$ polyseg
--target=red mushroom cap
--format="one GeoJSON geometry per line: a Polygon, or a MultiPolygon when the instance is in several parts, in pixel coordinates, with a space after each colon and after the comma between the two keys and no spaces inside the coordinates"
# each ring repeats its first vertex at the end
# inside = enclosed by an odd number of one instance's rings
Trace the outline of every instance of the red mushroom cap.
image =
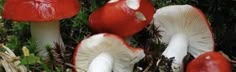
{"type": "Polygon", "coordinates": [[[3,16],[5,19],[9,19],[19,21],[50,21],[59,20],[64,18],[68,18],[74,16],[78,12],[80,8],[78,0],[6,0],[5,4],[4,5],[3,12],[3,16]]]}
{"type": "Polygon", "coordinates": [[[187,72],[232,72],[231,66],[230,63],[221,53],[217,52],[206,52],[190,62],[187,67],[187,72]]]}
{"type": "Polygon", "coordinates": [[[152,5],[148,0],[134,0],[132,1],[136,1],[140,4],[139,5],[138,9],[133,9],[128,6],[127,3],[128,0],[119,0],[115,2],[109,2],[102,7],[98,9],[91,14],[89,18],[89,25],[91,29],[95,32],[99,33],[103,33],[103,32],[116,34],[122,37],[127,37],[131,36],[141,30],[150,23],[153,17],[154,11],[155,13],[155,9],[152,5]],[[137,17],[138,13],[139,14],[145,17],[145,20],[142,20],[137,17]]]}

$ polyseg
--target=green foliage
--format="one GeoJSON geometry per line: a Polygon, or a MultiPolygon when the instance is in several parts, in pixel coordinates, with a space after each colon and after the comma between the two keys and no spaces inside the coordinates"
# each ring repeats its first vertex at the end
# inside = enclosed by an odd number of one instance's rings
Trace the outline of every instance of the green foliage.
{"type": "Polygon", "coordinates": [[[4,32],[1,34],[4,34],[8,35],[4,37],[6,37],[6,41],[8,42],[5,43],[6,45],[7,46],[13,50],[16,54],[17,55],[21,55],[22,53],[20,49],[24,44],[25,46],[30,37],[31,36],[29,30],[29,25],[28,25],[24,23],[19,23],[15,22],[15,23],[13,22],[12,28],[7,29],[8,28],[3,28],[6,29],[5,33],[4,32]]]}
{"type": "Polygon", "coordinates": [[[9,39],[7,43],[6,42],[6,46],[14,50],[14,49],[21,48],[20,43],[21,43],[16,36],[9,36],[8,39],[9,39]]]}
{"type": "Polygon", "coordinates": [[[42,66],[43,70],[39,70],[41,71],[52,72],[49,67],[46,63],[41,63],[40,65],[42,66]]]}
{"type": "Polygon", "coordinates": [[[2,12],[3,5],[5,1],[6,0],[0,0],[0,14],[1,16],[2,12]]]}
{"type": "MultiPolygon", "coordinates": [[[[1,42],[5,42],[7,39],[6,38],[7,37],[7,34],[6,31],[8,31],[5,28],[3,28],[3,23],[1,23],[1,21],[0,21],[0,44],[1,42]]],[[[0,19],[1,20],[1,19],[0,19]]]]}
{"type": "Polygon", "coordinates": [[[36,51],[37,46],[34,40],[33,39],[29,39],[25,44],[25,45],[29,50],[31,53],[35,54],[39,53],[36,51]]]}
{"type": "Polygon", "coordinates": [[[23,58],[21,60],[21,64],[27,65],[38,64],[36,63],[41,63],[40,57],[33,55],[35,54],[31,54],[28,56],[23,56],[23,58]]]}

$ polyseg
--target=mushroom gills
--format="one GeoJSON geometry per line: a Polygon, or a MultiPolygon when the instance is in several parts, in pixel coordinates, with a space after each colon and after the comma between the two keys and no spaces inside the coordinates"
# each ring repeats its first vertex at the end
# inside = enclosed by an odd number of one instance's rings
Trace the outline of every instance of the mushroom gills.
{"type": "Polygon", "coordinates": [[[214,41],[213,36],[211,32],[210,24],[202,12],[198,9],[190,5],[170,5],[156,10],[156,12],[153,17],[154,25],[161,31],[160,34],[162,36],[161,41],[165,43],[169,44],[166,49],[163,53],[162,55],[167,58],[169,59],[173,58],[173,61],[170,66],[173,70],[173,72],[182,72],[183,70],[183,61],[185,56],[189,53],[195,58],[201,54],[208,51],[213,51],[214,47],[214,41]]]}
{"type": "Polygon", "coordinates": [[[80,42],[76,48],[74,53],[75,53],[73,57],[73,63],[75,66],[75,70],[79,72],[85,72],[83,71],[94,72],[133,72],[134,67],[133,69],[135,63],[136,63],[140,60],[145,56],[144,52],[142,48],[135,48],[131,47],[121,38],[115,35],[106,33],[100,33],[102,34],[97,34],[90,37],[80,42]]]}

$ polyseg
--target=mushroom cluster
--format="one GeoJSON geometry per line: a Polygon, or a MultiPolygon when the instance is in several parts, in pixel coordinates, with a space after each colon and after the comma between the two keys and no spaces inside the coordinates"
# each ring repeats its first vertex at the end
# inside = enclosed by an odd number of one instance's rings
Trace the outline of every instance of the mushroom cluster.
{"type": "Polygon", "coordinates": [[[140,31],[145,27],[152,21],[155,10],[155,9],[152,5],[148,0],[109,0],[106,4],[92,13],[89,18],[89,27],[96,33],[98,33],[80,42],[80,44],[76,47],[73,58],[73,64],[75,65],[74,70],[80,72],[86,72],[84,71],[93,72],[133,72],[133,68],[135,63],[136,63],[140,60],[145,56],[144,52],[142,48],[134,48],[130,46],[125,42],[123,38],[129,37],[140,31]]]}
{"type": "MultiPolygon", "coordinates": [[[[89,25],[92,30],[97,33],[103,33],[101,34],[94,35],[80,42],[80,43],[75,50],[73,57],[73,63],[75,66],[74,70],[79,72],[84,70],[90,72],[132,72],[134,64],[145,56],[143,49],[139,48],[134,48],[128,45],[122,38],[131,36],[140,31],[152,21],[155,10],[151,3],[147,0],[110,0],[102,7],[98,9],[90,15],[89,20],[89,25]],[[107,67],[103,67],[104,64],[107,67]]],[[[64,44],[61,38],[60,33],[60,29],[59,20],[65,18],[69,18],[77,14],[80,8],[78,0],[7,0],[4,5],[3,13],[3,17],[6,19],[18,21],[29,22],[31,23],[31,33],[32,37],[36,43],[38,48],[37,51],[39,51],[38,55],[42,58],[47,61],[49,58],[47,49],[44,47],[48,46],[51,48],[55,47],[55,43],[58,43],[64,49],[64,44]]]]}
{"type": "Polygon", "coordinates": [[[46,46],[49,46],[51,48],[55,47],[55,43],[57,43],[63,48],[64,48],[64,44],[61,37],[60,32],[60,27],[59,20],[66,18],[69,18],[77,14],[80,8],[78,0],[6,0],[3,10],[3,17],[6,19],[18,21],[29,22],[31,23],[31,34],[36,43],[38,48],[37,51],[39,51],[38,55],[42,57],[44,60],[48,60],[49,58],[48,52],[46,48],[46,46]]]}
{"type": "MultiPolygon", "coordinates": [[[[211,30],[209,21],[208,21],[203,13],[198,9],[190,5],[174,5],[163,7],[159,9],[155,10],[154,6],[147,0],[109,0],[106,4],[92,13],[89,18],[89,26],[95,33],[99,33],[91,36],[81,41],[77,46],[74,51],[73,58],[74,71],[79,72],[132,72],[135,64],[145,56],[143,48],[135,48],[129,45],[123,38],[131,37],[136,33],[140,31],[149,24],[153,21],[155,26],[158,27],[162,36],[161,41],[169,45],[167,47],[164,51],[161,58],[165,58],[166,59],[161,59],[157,62],[157,66],[160,66],[160,72],[167,72],[165,68],[166,64],[162,65],[158,63],[165,62],[165,60],[171,61],[170,68],[172,68],[168,71],[179,72],[184,71],[183,60],[187,53],[190,53],[195,59],[190,62],[187,66],[186,72],[231,72],[230,64],[228,60],[221,54],[217,52],[214,52],[214,43],[213,34],[211,30]]],[[[48,52],[45,47],[48,46],[51,48],[55,47],[55,43],[59,44],[63,48],[65,47],[60,34],[60,24],[59,20],[65,18],[69,18],[77,14],[80,8],[78,0],[6,0],[3,11],[3,18],[11,20],[29,22],[31,23],[31,30],[32,38],[36,41],[39,53],[37,54],[45,60],[49,60],[48,52]]],[[[7,54],[0,52],[0,56],[5,60],[0,60],[3,65],[6,61],[6,60],[10,60],[7,54]]],[[[9,49],[6,49],[10,56],[15,57],[9,49]]],[[[19,65],[21,71],[26,71],[24,66],[19,65]]],[[[19,61],[12,63],[15,66],[19,64],[19,61]]],[[[8,66],[7,64],[2,66],[8,66]]]]}

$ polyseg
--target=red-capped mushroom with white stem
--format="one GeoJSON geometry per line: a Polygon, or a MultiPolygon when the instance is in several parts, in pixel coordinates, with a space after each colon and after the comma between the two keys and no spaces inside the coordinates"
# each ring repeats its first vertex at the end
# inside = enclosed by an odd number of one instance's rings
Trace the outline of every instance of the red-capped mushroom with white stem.
{"type": "Polygon", "coordinates": [[[31,33],[32,37],[36,42],[38,49],[36,50],[40,52],[37,54],[43,58],[43,59],[48,60],[49,56],[48,57],[48,52],[46,48],[46,46],[50,46],[50,48],[51,48],[55,47],[55,43],[58,43],[63,48],[64,48],[64,44],[61,37],[60,32],[60,27],[59,20],[66,18],[69,18],[77,14],[79,10],[80,6],[78,0],[6,0],[6,1],[3,8],[3,18],[11,20],[27,22],[30,22],[31,24],[31,33]]]}
{"type": "Polygon", "coordinates": [[[115,35],[106,33],[100,33],[102,34],[97,34],[90,37],[82,41],[81,42],[76,48],[73,55],[73,60],[74,70],[78,72],[87,72],[85,71],[92,72],[132,72],[133,70],[134,64],[138,62],[140,60],[145,56],[143,49],[139,48],[135,48],[128,46],[128,44],[121,38],[115,35]]]}
{"type": "MultiPolygon", "coordinates": [[[[155,26],[159,27],[160,33],[162,36],[161,40],[169,45],[167,47],[162,54],[163,56],[171,61],[170,59],[173,59],[173,63],[172,61],[170,69],[175,72],[179,72],[182,71],[183,65],[183,58],[187,55],[187,51],[188,52],[195,57],[197,57],[205,52],[209,51],[213,51],[214,47],[213,35],[212,34],[210,26],[208,21],[202,12],[198,9],[192,6],[188,5],[173,5],[164,7],[158,9],[154,15],[154,22],[155,26]]],[[[159,65],[160,61],[156,64],[159,65]]],[[[160,70],[164,71],[161,69],[160,69],[160,70]]]]}
{"type": "Polygon", "coordinates": [[[232,72],[232,68],[229,60],[226,59],[226,57],[224,57],[224,55],[219,52],[215,52],[211,51],[213,52],[207,52],[199,56],[193,60],[187,65],[187,69],[186,72],[232,72]]]}
{"type": "Polygon", "coordinates": [[[150,0],[109,0],[105,5],[100,8],[96,10],[90,15],[89,20],[89,26],[94,32],[99,33],[110,33],[115,34],[122,37],[130,37],[136,33],[140,31],[145,27],[151,22],[153,18],[153,14],[155,13],[155,9],[153,5],[148,1],[150,0]]]}

